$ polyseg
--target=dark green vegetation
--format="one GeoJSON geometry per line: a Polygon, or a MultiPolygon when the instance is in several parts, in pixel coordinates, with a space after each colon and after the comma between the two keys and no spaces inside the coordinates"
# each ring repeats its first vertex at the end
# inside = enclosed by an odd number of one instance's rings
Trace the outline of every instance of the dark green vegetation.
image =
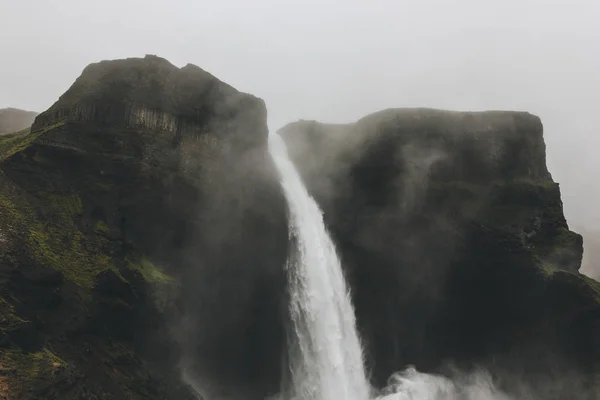
{"type": "Polygon", "coordinates": [[[12,108],[6,108],[4,109],[0,109],[0,135],[11,133],[27,129],[31,126],[37,114],[38,113],[12,108]]]}
{"type": "Polygon", "coordinates": [[[444,371],[449,363],[467,370],[479,364],[489,368],[502,386],[523,395],[521,383],[532,386],[541,399],[595,398],[590,389],[600,371],[600,300],[597,282],[578,273],[582,255],[582,237],[569,230],[563,214],[559,188],[546,169],[541,120],[531,114],[506,112],[464,113],[422,109],[382,111],[351,125],[330,125],[301,121],[281,129],[310,191],[324,207],[325,218],[338,245],[352,287],[358,322],[364,339],[373,381],[382,386],[391,372],[402,369],[405,364],[416,364],[419,369],[444,371]]]}
{"type": "MultiPolygon", "coordinates": [[[[72,175],[85,174],[84,170],[70,170],[69,161],[77,168],[77,161],[68,159],[70,150],[58,151],[43,142],[55,136],[67,136],[71,128],[62,121],[37,132],[26,132],[0,138],[1,159],[0,186],[0,230],[3,244],[0,256],[1,297],[0,358],[2,398],[15,399],[37,398],[81,399],[91,392],[100,398],[150,398],[163,395],[170,389],[151,368],[146,368],[136,353],[133,328],[138,321],[136,309],[143,310],[148,319],[160,320],[160,313],[139,294],[141,290],[162,292],[169,282],[154,279],[156,267],[141,267],[139,260],[126,265],[125,259],[130,253],[120,238],[110,236],[105,221],[106,230],[92,228],[103,225],[96,206],[100,200],[94,176],[82,175],[79,181],[72,175]]],[[[87,161],[91,166],[98,160],[89,154],[87,161]]],[[[169,378],[177,383],[178,375],[169,378]]]]}
{"type": "Polygon", "coordinates": [[[192,399],[191,390],[181,382],[180,361],[192,377],[200,371],[216,383],[251,383],[262,392],[279,374],[283,322],[278,302],[284,305],[282,269],[287,249],[287,238],[284,205],[266,150],[266,111],[261,100],[241,93],[194,66],[179,69],[157,56],[92,64],[56,104],[37,118],[32,130],[0,137],[0,364],[0,399],[192,399]],[[263,328],[275,336],[262,335],[263,328]]]}

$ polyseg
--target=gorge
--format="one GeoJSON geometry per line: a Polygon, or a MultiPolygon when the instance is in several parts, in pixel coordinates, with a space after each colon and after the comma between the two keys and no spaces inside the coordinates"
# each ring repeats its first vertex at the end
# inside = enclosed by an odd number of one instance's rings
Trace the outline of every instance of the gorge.
{"type": "Polygon", "coordinates": [[[240,92],[194,65],[179,68],[156,56],[92,63],[52,107],[37,116],[30,130],[0,136],[0,399],[196,399],[262,399],[277,395],[284,399],[382,398],[387,399],[596,399],[600,364],[600,284],[579,273],[583,237],[571,231],[564,217],[559,188],[546,167],[542,121],[529,113],[500,111],[470,113],[425,109],[390,109],[370,115],[352,124],[336,125],[301,120],[269,134],[266,104],[259,98],[240,92]]]}

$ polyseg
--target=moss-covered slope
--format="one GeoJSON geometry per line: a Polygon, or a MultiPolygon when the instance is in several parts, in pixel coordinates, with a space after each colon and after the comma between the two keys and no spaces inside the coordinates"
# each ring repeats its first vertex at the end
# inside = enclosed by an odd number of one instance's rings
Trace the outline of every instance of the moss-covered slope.
{"type": "Polygon", "coordinates": [[[216,385],[245,384],[260,397],[275,391],[284,335],[279,304],[284,301],[281,267],[286,256],[287,230],[284,205],[266,147],[266,112],[262,101],[237,91],[196,67],[177,68],[157,56],[100,63],[89,67],[60,100],[37,118],[32,131],[0,137],[0,380],[0,397],[10,399],[194,399],[191,390],[181,381],[182,365],[192,384],[208,379],[216,385]],[[263,328],[271,332],[271,336],[260,336],[263,328]]]}
{"type": "Polygon", "coordinates": [[[184,396],[176,373],[163,379],[154,368],[146,367],[136,348],[132,324],[146,320],[161,321],[159,304],[154,304],[139,293],[140,289],[160,293],[167,291],[172,282],[167,279],[158,280],[153,277],[165,273],[144,264],[129,251],[123,251],[124,244],[110,237],[106,223],[92,214],[91,199],[104,189],[91,179],[84,186],[68,179],[61,166],[64,157],[40,144],[46,137],[67,132],[66,124],[56,124],[36,132],[26,132],[1,139],[2,157],[0,161],[0,234],[2,241],[0,252],[0,299],[2,306],[0,312],[0,367],[3,371],[0,387],[6,399],[81,399],[87,394],[103,398],[159,398],[179,392],[184,396]],[[125,263],[125,257],[131,257],[131,262],[125,263]]]}

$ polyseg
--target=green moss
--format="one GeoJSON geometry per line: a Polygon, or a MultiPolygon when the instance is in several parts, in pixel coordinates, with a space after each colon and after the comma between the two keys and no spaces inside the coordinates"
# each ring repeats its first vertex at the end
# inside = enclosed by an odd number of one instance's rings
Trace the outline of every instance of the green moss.
{"type": "Polygon", "coordinates": [[[560,271],[559,269],[554,266],[554,264],[545,262],[544,261],[540,259],[539,255],[535,254],[535,258],[538,263],[539,271],[541,272],[543,276],[547,278],[552,277],[554,273],[560,271]]]}
{"type": "Polygon", "coordinates": [[[3,160],[24,149],[38,136],[28,133],[21,133],[13,135],[9,135],[8,137],[2,137],[0,141],[0,160],[3,160]]]}
{"type": "Polygon", "coordinates": [[[123,282],[129,284],[129,281],[124,277],[123,276],[117,267],[111,262],[110,261],[108,268],[111,271],[123,282]]]}
{"type": "Polygon", "coordinates": [[[82,288],[91,289],[94,285],[95,278],[97,274],[109,268],[111,260],[106,254],[96,253],[91,249],[86,249],[88,245],[80,231],[66,232],[56,228],[38,225],[31,228],[28,240],[33,257],[39,262],[50,266],[62,272],[65,278],[75,283],[82,288]]]}
{"type": "Polygon", "coordinates": [[[41,130],[34,132],[29,132],[29,129],[24,130],[14,134],[2,136],[0,138],[0,161],[1,161],[25,149],[36,139],[41,135],[49,131],[64,125],[64,121],[47,127],[41,130]]]}
{"type": "Polygon", "coordinates": [[[0,217],[2,222],[9,222],[16,220],[21,220],[22,218],[21,214],[11,199],[7,196],[4,196],[0,191],[0,217]]]}
{"type": "Polygon", "coordinates": [[[141,257],[131,257],[126,257],[126,262],[127,266],[130,270],[138,272],[143,278],[147,282],[153,284],[169,284],[173,282],[173,278],[172,278],[161,270],[159,267],[155,266],[150,260],[143,256],[141,257]]]}
{"type": "Polygon", "coordinates": [[[41,134],[45,133],[62,126],[66,124],[65,123],[64,121],[61,121],[43,128],[39,130],[30,133],[35,134],[41,134]]]}
{"type": "MultiPolygon", "coordinates": [[[[62,194],[37,192],[34,198],[23,191],[0,172],[0,229],[7,227],[12,230],[12,236],[18,235],[17,245],[23,248],[30,257],[41,264],[50,266],[61,272],[66,278],[85,290],[92,288],[97,274],[110,268],[112,259],[102,251],[103,243],[100,239],[92,240],[84,236],[78,226],[79,220],[83,213],[83,202],[77,193],[66,193],[62,194]]],[[[26,147],[38,136],[61,125],[57,124],[34,133],[14,135],[8,142],[5,140],[0,143],[0,158],[6,157],[26,147]]]]}
{"type": "Polygon", "coordinates": [[[83,289],[91,289],[94,285],[94,281],[97,274],[109,268],[111,264],[111,258],[102,252],[99,247],[101,243],[95,243],[85,238],[75,223],[75,218],[82,213],[83,207],[80,197],[74,194],[47,196],[47,201],[40,205],[42,216],[46,222],[48,216],[53,216],[56,221],[49,223],[42,223],[38,218],[38,212],[23,198],[12,198],[0,191],[0,221],[5,225],[14,226],[19,224],[23,241],[26,246],[27,253],[35,260],[41,264],[50,266],[58,270],[69,280],[75,283],[83,289]]]}
{"type": "Polygon", "coordinates": [[[70,219],[75,216],[81,215],[83,211],[83,206],[81,198],[76,194],[69,194],[65,195],[49,195],[44,197],[48,199],[47,207],[55,214],[64,220],[70,219]]]}
{"type": "Polygon", "coordinates": [[[151,293],[154,303],[158,310],[164,311],[169,301],[169,296],[171,289],[175,284],[175,280],[164,272],[162,269],[153,264],[150,260],[143,256],[139,257],[135,256],[128,256],[126,259],[127,268],[138,273],[151,287],[151,293]]]}
{"type": "Polygon", "coordinates": [[[15,314],[14,306],[8,302],[2,297],[0,295],[0,332],[8,332],[13,330],[17,328],[21,325],[28,322],[15,314]]]}
{"type": "Polygon", "coordinates": [[[94,226],[94,231],[99,234],[104,234],[108,233],[109,229],[107,224],[103,221],[97,221],[95,225],[94,226]]]}
{"type": "Polygon", "coordinates": [[[38,385],[43,382],[51,382],[62,369],[68,364],[55,354],[45,347],[41,352],[29,353],[17,349],[11,348],[10,349],[0,350],[0,398],[13,399],[18,399],[26,397],[28,392],[38,385]]]}

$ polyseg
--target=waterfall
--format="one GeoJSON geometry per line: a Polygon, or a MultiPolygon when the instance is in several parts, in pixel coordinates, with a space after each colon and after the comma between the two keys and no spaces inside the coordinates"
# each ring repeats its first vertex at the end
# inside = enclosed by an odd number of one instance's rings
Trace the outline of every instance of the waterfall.
{"type": "Polygon", "coordinates": [[[289,207],[289,230],[293,249],[289,256],[287,265],[289,281],[291,327],[290,332],[290,386],[286,391],[285,399],[312,400],[365,400],[369,398],[370,387],[365,375],[362,350],[355,324],[355,316],[336,249],[326,229],[321,211],[315,201],[309,194],[287,153],[286,145],[278,134],[271,134],[269,140],[269,148],[281,178],[281,184],[289,207]]]}
{"type": "MultiPolygon", "coordinates": [[[[269,149],[280,175],[282,188],[289,208],[289,233],[292,244],[287,263],[290,301],[289,362],[290,381],[279,396],[280,400],[367,400],[371,398],[371,389],[364,370],[362,348],[356,328],[355,316],[338,255],[325,226],[322,213],[314,199],[310,196],[288,155],[285,143],[276,133],[269,136],[269,149]]],[[[481,373],[466,375],[456,382],[444,377],[420,373],[411,367],[406,370],[392,375],[387,386],[376,400],[512,400],[496,390],[487,375],[481,373]]]]}

